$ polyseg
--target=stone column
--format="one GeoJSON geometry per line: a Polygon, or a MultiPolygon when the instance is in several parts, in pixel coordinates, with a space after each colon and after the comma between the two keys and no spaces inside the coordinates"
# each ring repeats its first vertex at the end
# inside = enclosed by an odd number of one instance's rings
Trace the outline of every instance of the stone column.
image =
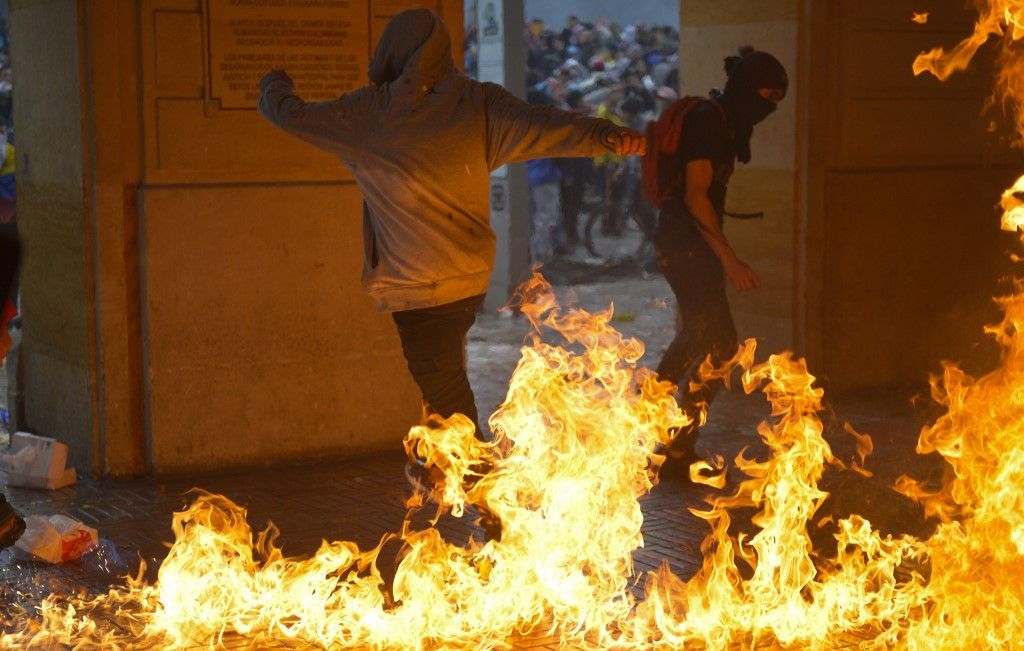
{"type": "Polygon", "coordinates": [[[258,465],[376,450],[399,450],[401,437],[419,417],[420,394],[408,374],[391,319],[375,311],[359,286],[361,263],[361,197],[349,173],[336,159],[272,128],[255,113],[256,81],[265,67],[283,67],[296,73],[299,92],[309,98],[329,97],[365,83],[371,49],[388,18],[409,7],[430,6],[446,18],[461,53],[463,4],[458,0],[340,0],[284,9],[268,5],[240,5],[229,0],[51,1],[12,2],[12,38],[15,67],[20,221],[26,252],[23,272],[24,338],[21,357],[27,426],[70,443],[78,470],[99,475],[158,474],[258,465]],[[260,41],[243,32],[249,19],[253,28],[278,20],[291,30],[285,42],[272,32],[260,41]],[[333,31],[330,39],[294,34],[303,24],[333,31]]]}
{"type": "MultiPolygon", "coordinates": [[[[524,164],[512,164],[496,170],[491,176],[491,224],[497,235],[497,251],[494,271],[484,309],[495,310],[505,304],[511,293],[529,272],[529,239],[531,231],[531,212],[524,164]]],[[[478,4],[479,81],[498,83],[520,98],[524,95],[526,56],[523,32],[523,0],[480,0],[478,4]]]]}
{"type": "Polygon", "coordinates": [[[25,412],[18,415],[19,421],[47,435],[58,436],[70,446],[75,465],[87,472],[100,466],[96,387],[98,382],[95,331],[94,237],[89,216],[90,195],[86,187],[87,170],[86,131],[84,116],[87,84],[82,68],[84,48],[80,10],[82,4],[73,0],[56,0],[49,2],[14,2],[11,7],[12,60],[16,62],[17,91],[14,95],[16,120],[17,168],[19,191],[18,219],[24,250],[21,278],[23,336],[19,351],[20,375],[25,384],[25,412]]]}

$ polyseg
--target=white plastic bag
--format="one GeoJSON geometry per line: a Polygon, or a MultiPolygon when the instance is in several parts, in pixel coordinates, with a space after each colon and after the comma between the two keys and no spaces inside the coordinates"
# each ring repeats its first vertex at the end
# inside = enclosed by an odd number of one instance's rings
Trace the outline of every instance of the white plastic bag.
{"type": "Polygon", "coordinates": [[[25,518],[27,528],[15,544],[17,548],[41,560],[52,563],[60,563],[79,558],[87,551],[95,547],[98,541],[98,531],[78,521],[66,516],[57,514],[49,516],[31,515],[25,518]]]}
{"type": "Polygon", "coordinates": [[[76,483],[76,474],[74,468],[67,468],[68,446],[51,438],[43,437],[23,432],[16,432],[11,439],[10,454],[0,456],[0,460],[5,462],[7,469],[7,486],[53,489],[61,488],[76,483]]]}

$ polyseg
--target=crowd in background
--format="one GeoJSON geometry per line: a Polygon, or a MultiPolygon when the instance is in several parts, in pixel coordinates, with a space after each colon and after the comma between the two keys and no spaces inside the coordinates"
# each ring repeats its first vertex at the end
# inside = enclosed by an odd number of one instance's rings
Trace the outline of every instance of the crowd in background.
{"type": "MultiPolygon", "coordinates": [[[[16,218],[16,204],[14,127],[12,117],[12,99],[13,83],[7,21],[0,17],[0,259],[0,278],[4,278],[0,285],[0,362],[11,344],[7,326],[13,322],[16,326],[17,264],[18,244],[16,218]]],[[[0,519],[2,519],[3,504],[0,500],[0,519]]]]}
{"type": "MultiPolygon", "coordinates": [[[[600,18],[588,23],[570,15],[563,26],[551,26],[536,18],[526,23],[524,33],[527,48],[526,99],[532,103],[556,106],[585,115],[604,117],[643,132],[647,124],[677,98],[679,31],[669,26],[650,26],[641,22],[623,26],[600,18]]],[[[590,229],[599,224],[602,235],[619,236],[633,223],[648,236],[657,218],[641,198],[640,160],[606,155],[596,159],[572,159],[532,161],[527,165],[534,219],[530,250],[533,263],[549,262],[555,256],[575,253],[582,237],[590,255],[598,255],[589,239],[590,229]]],[[[467,73],[475,77],[478,63],[477,23],[471,20],[466,27],[465,58],[467,73]]]]}
{"type": "Polygon", "coordinates": [[[6,19],[0,18],[0,155],[2,159],[0,163],[0,225],[10,223],[13,219],[14,183],[14,168],[15,164],[14,153],[13,92],[13,80],[7,23],[6,19]]]}
{"type": "MultiPolygon", "coordinates": [[[[0,155],[2,159],[0,163],[0,228],[14,228],[15,176],[14,127],[12,109],[13,83],[7,20],[0,18],[0,155]]],[[[4,297],[0,297],[1,304],[4,297]]]]}

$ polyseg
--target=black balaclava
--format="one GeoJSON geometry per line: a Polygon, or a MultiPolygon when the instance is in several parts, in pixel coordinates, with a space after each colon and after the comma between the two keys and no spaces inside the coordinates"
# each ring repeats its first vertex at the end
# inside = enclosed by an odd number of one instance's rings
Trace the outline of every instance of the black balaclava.
{"type": "Polygon", "coordinates": [[[776,103],[761,96],[758,91],[762,89],[777,89],[785,92],[788,88],[788,77],[782,64],[771,54],[748,47],[740,48],[740,55],[725,58],[726,88],[716,96],[727,113],[734,132],[738,160],[746,164],[751,158],[750,142],[754,125],[762,121],[776,109],[776,103]]]}

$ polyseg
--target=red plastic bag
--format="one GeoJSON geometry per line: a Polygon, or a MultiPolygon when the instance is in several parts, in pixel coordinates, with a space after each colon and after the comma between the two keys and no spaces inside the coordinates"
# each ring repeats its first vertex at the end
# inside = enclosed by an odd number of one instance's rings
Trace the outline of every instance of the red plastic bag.
{"type": "Polygon", "coordinates": [[[96,546],[98,542],[98,531],[70,517],[58,514],[49,516],[32,515],[25,518],[26,528],[24,532],[15,544],[17,548],[41,560],[52,563],[60,563],[80,558],[83,554],[96,546]]]}

